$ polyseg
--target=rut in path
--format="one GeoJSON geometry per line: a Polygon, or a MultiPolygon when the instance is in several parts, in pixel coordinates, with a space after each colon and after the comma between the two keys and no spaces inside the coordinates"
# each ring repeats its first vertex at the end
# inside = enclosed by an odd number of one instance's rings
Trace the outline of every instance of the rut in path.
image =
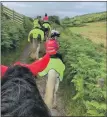
{"type": "MultiPolygon", "coordinates": [[[[59,91],[61,90],[59,89],[57,96],[57,108],[55,109],[50,110],[52,114],[52,116],[65,116],[65,114],[63,113],[65,113],[64,109],[64,105],[62,105],[62,103],[61,96],[59,95],[61,95],[59,91]]],[[[43,99],[45,91],[46,81],[47,77],[42,77],[44,78],[38,78],[36,79],[36,83],[40,92],[40,93],[43,99]]],[[[30,47],[29,43],[24,49],[24,50],[19,58],[20,61],[24,63],[26,63],[29,56],[29,51],[30,47]]]]}

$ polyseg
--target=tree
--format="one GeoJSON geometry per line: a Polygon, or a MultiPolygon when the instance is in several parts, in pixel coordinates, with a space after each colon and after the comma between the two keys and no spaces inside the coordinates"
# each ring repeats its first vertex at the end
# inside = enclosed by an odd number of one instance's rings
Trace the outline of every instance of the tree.
{"type": "Polygon", "coordinates": [[[59,16],[54,16],[56,15],[52,16],[49,16],[49,21],[57,24],[60,25],[60,23],[59,16]]]}

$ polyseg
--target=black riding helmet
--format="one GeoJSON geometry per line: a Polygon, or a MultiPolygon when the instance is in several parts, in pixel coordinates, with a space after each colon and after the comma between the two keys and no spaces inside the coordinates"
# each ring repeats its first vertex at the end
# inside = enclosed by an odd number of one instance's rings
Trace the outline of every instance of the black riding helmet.
{"type": "Polygon", "coordinates": [[[45,13],[45,16],[47,16],[47,13],[45,13]]]}
{"type": "Polygon", "coordinates": [[[60,37],[60,34],[58,33],[52,33],[51,36],[51,38],[57,36],[55,37],[60,37]]]}

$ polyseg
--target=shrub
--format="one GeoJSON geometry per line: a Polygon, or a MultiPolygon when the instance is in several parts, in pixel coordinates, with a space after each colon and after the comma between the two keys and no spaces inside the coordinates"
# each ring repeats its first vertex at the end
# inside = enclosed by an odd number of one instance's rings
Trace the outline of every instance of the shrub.
{"type": "Polygon", "coordinates": [[[31,29],[33,25],[32,18],[25,17],[24,23],[22,24],[17,23],[9,18],[8,16],[3,13],[2,12],[1,28],[1,61],[2,59],[1,63],[4,64],[10,65],[13,62],[17,60],[25,47],[27,43],[27,40],[28,34],[31,29]],[[7,60],[8,57],[8,62],[7,60]]]}
{"type": "Polygon", "coordinates": [[[22,24],[17,23],[14,21],[10,19],[6,19],[8,18],[4,15],[2,16],[1,25],[1,48],[2,52],[8,51],[14,49],[16,49],[23,40],[24,39],[28,36],[28,34],[31,29],[33,24],[29,19],[30,18],[25,17],[24,25],[22,24]]]}
{"type": "Polygon", "coordinates": [[[27,37],[29,32],[33,27],[33,19],[32,22],[30,18],[30,21],[28,17],[24,17],[24,25],[23,23],[26,34],[27,37]]]}

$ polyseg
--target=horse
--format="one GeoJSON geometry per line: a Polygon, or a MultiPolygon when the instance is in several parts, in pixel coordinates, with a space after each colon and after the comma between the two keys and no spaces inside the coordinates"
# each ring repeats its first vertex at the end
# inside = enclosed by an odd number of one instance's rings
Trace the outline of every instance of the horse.
{"type": "Polygon", "coordinates": [[[35,76],[37,73],[41,71],[45,68],[49,61],[49,56],[47,55],[40,60],[28,65],[28,64],[15,63],[14,65],[9,67],[3,66],[1,66],[2,77],[1,80],[1,115],[4,117],[10,116],[11,117],[19,117],[24,116],[29,117],[51,117],[51,114],[48,108],[44,102],[41,96],[37,87],[35,76]],[[42,64],[44,64],[43,67],[42,69],[42,64]],[[45,61],[45,65],[44,63],[45,61]]]}
{"type": "Polygon", "coordinates": [[[63,73],[65,69],[65,66],[63,62],[59,57],[58,55],[57,57],[57,54],[53,56],[50,56],[50,60],[47,66],[43,71],[38,73],[40,77],[42,77],[46,75],[47,75],[46,89],[45,90],[44,100],[49,109],[55,108],[57,107],[56,102],[57,101],[56,96],[59,86],[60,81],[62,81],[63,77],[63,73]]]}

